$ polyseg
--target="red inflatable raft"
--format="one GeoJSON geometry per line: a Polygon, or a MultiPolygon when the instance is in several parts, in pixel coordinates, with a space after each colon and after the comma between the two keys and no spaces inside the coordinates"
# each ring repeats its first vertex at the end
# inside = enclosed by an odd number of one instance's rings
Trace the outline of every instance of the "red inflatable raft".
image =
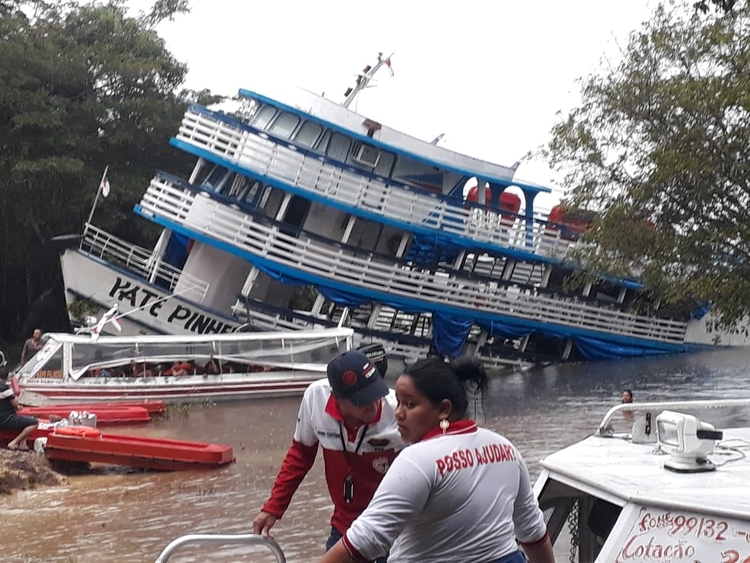
{"type": "Polygon", "coordinates": [[[166,410],[166,404],[164,401],[155,400],[151,401],[127,401],[105,402],[55,404],[50,406],[56,408],[69,409],[69,410],[94,412],[94,409],[104,408],[127,407],[137,407],[145,409],[152,416],[165,414],[166,410]]]}
{"type": "Polygon", "coordinates": [[[45,449],[46,456],[52,460],[84,462],[94,462],[157,470],[178,470],[211,468],[225,465],[234,462],[233,450],[231,446],[204,443],[109,434],[103,434],[97,429],[85,426],[68,426],[56,429],[48,434],[45,449]]]}
{"type": "Polygon", "coordinates": [[[122,424],[145,423],[151,421],[151,416],[146,408],[140,406],[100,405],[73,405],[65,406],[24,407],[17,414],[40,418],[49,419],[53,414],[62,418],[68,418],[72,412],[87,412],[96,415],[97,426],[102,426],[116,424],[122,424]]]}

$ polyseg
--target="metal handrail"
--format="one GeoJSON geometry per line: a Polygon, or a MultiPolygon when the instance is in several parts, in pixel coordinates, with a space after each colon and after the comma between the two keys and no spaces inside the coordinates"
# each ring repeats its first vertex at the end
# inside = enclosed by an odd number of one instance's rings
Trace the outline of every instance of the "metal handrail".
{"type": "Polygon", "coordinates": [[[410,297],[417,296],[424,301],[443,302],[449,297],[451,304],[460,307],[553,323],[637,337],[661,342],[680,343],[684,341],[687,323],[637,315],[565,299],[495,287],[482,280],[458,279],[453,275],[408,267],[372,256],[356,256],[320,242],[301,240],[277,231],[273,227],[253,221],[246,215],[209,197],[199,197],[192,193],[186,193],[165,180],[153,179],[139,206],[146,214],[161,216],[243,250],[304,271],[330,278],[345,277],[363,287],[410,297]]]}
{"type": "Polygon", "coordinates": [[[349,166],[324,159],[318,155],[308,155],[275,139],[271,136],[251,129],[243,130],[209,115],[193,110],[187,110],[177,136],[178,140],[214,154],[244,168],[292,185],[298,189],[365,210],[403,223],[405,227],[414,226],[445,232],[476,242],[499,245],[561,258],[576,246],[575,242],[562,239],[561,234],[547,222],[535,219],[530,226],[524,217],[505,218],[500,210],[448,202],[432,194],[410,189],[396,180],[366,176],[349,166]]]}
{"type": "Polygon", "coordinates": [[[260,535],[256,534],[189,534],[177,538],[168,544],[156,559],[154,563],[163,563],[167,562],[177,549],[187,544],[205,542],[226,544],[231,543],[253,545],[263,545],[269,548],[275,556],[278,563],[286,563],[286,559],[284,553],[274,539],[270,538],[264,538],[260,535]]]}
{"type": "MultiPolygon", "coordinates": [[[[145,248],[131,244],[105,231],[87,223],[79,245],[79,249],[89,255],[98,257],[116,264],[122,264],[142,277],[147,278],[155,258],[152,252],[145,248]]],[[[170,291],[174,290],[181,278],[194,287],[190,291],[193,301],[203,303],[210,287],[209,283],[193,275],[187,273],[164,262],[160,262],[157,269],[157,279],[163,279],[167,284],[170,291]]]]}
{"type": "Polygon", "coordinates": [[[679,401],[648,402],[644,403],[621,403],[611,408],[605,415],[594,434],[602,436],[609,434],[610,423],[616,414],[622,411],[644,411],[690,409],[717,409],[731,407],[750,407],[750,398],[743,399],[707,400],[679,401]]]}

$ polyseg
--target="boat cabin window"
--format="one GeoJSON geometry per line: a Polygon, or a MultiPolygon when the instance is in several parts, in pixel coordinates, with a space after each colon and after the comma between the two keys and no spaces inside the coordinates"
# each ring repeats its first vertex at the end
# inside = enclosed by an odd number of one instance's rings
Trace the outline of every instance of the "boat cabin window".
{"type": "Polygon", "coordinates": [[[216,164],[209,172],[201,183],[203,187],[211,188],[215,191],[219,192],[226,181],[232,174],[229,170],[216,164]]]}
{"type": "Polygon", "coordinates": [[[298,236],[298,230],[302,227],[311,206],[311,201],[305,198],[294,195],[288,203],[282,222],[281,231],[291,236],[298,236]]]}
{"type": "Polygon", "coordinates": [[[331,138],[327,151],[327,156],[341,162],[345,162],[347,158],[351,144],[351,140],[343,135],[338,133],[334,133],[331,138]]]}
{"type": "Polygon", "coordinates": [[[33,377],[40,378],[50,378],[59,379],[63,377],[63,348],[61,344],[57,345],[52,352],[50,348],[44,348],[37,353],[20,371],[21,374],[29,374],[33,373],[33,377]]]}
{"type": "Polygon", "coordinates": [[[380,150],[373,146],[363,143],[357,142],[353,148],[351,158],[352,161],[359,164],[366,169],[373,170],[377,165],[380,158],[380,150]]]}
{"type": "Polygon", "coordinates": [[[271,133],[280,138],[289,139],[296,128],[301,118],[286,112],[281,112],[267,130],[271,133]]]}
{"type": "Polygon", "coordinates": [[[395,160],[395,155],[391,153],[385,151],[381,151],[380,156],[378,163],[375,168],[374,172],[378,175],[386,178],[390,177],[391,173],[395,160]]]}
{"type": "Polygon", "coordinates": [[[253,181],[248,178],[248,182],[243,190],[238,195],[238,200],[243,201],[255,207],[257,204],[263,191],[264,184],[259,181],[253,181]]]}
{"type": "Polygon", "coordinates": [[[323,129],[322,126],[314,122],[309,121],[305,121],[297,132],[294,138],[295,142],[305,147],[312,148],[318,139],[323,129]]]}
{"type": "Polygon", "coordinates": [[[444,181],[444,172],[430,164],[418,162],[410,158],[399,155],[396,161],[391,178],[413,186],[419,188],[433,192],[442,193],[444,181]]]}
{"type": "Polygon", "coordinates": [[[329,129],[326,129],[321,136],[314,147],[317,152],[321,154],[326,154],[331,139],[332,133],[329,129]]]}
{"type": "Polygon", "coordinates": [[[245,191],[255,183],[255,181],[247,177],[237,173],[233,173],[231,181],[225,183],[230,187],[226,195],[233,198],[238,199],[243,198],[245,191]]]}
{"type": "Polygon", "coordinates": [[[261,130],[265,130],[270,122],[277,113],[277,109],[271,106],[263,104],[261,108],[257,110],[250,124],[254,127],[261,130]]]}

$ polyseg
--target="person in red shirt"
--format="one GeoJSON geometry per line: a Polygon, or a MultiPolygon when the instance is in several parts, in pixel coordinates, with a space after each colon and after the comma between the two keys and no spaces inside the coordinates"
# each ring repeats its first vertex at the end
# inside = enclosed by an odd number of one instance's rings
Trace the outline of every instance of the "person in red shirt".
{"type": "MultiPolygon", "coordinates": [[[[339,355],[328,364],[327,377],[310,385],[303,396],[293,440],[277,476],[269,499],[253,521],[253,532],[268,537],[270,530],[286,511],[296,490],[313,465],[319,445],[322,446],[327,485],[334,508],[331,524],[331,532],[326,545],[327,550],[340,539],[357,516],[365,509],[394,458],[404,445],[398,431],[394,413],[396,408],[395,393],[388,388],[378,370],[363,352],[352,350],[339,355]]],[[[375,561],[385,562],[384,557],[375,561]]]]}

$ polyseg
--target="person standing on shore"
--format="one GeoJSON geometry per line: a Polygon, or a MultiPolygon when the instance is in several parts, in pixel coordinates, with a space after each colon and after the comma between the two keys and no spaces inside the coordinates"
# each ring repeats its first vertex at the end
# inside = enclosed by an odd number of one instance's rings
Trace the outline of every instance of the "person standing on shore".
{"type": "Polygon", "coordinates": [[[40,329],[33,329],[32,337],[26,340],[23,346],[21,356],[21,365],[24,365],[28,361],[43,347],[42,332],[40,329]]]}
{"type": "MultiPolygon", "coordinates": [[[[253,522],[253,532],[268,537],[270,530],[286,511],[298,487],[313,465],[319,444],[323,447],[326,480],[330,496],[334,506],[330,535],[326,543],[326,549],[330,549],[346,532],[354,519],[365,509],[390,465],[404,445],[398,431],[394,415],[396,408],[395,392],[388,388],[378,370],[362,351],[351,350],[337,356],[328,364],[327,378],[312,383],[305,392],[300,407],[293,440],[276,478],[271,495],[253,522]]],[[[381,563],[387,559],[383,556],[374,561],[381,563]]]]}

